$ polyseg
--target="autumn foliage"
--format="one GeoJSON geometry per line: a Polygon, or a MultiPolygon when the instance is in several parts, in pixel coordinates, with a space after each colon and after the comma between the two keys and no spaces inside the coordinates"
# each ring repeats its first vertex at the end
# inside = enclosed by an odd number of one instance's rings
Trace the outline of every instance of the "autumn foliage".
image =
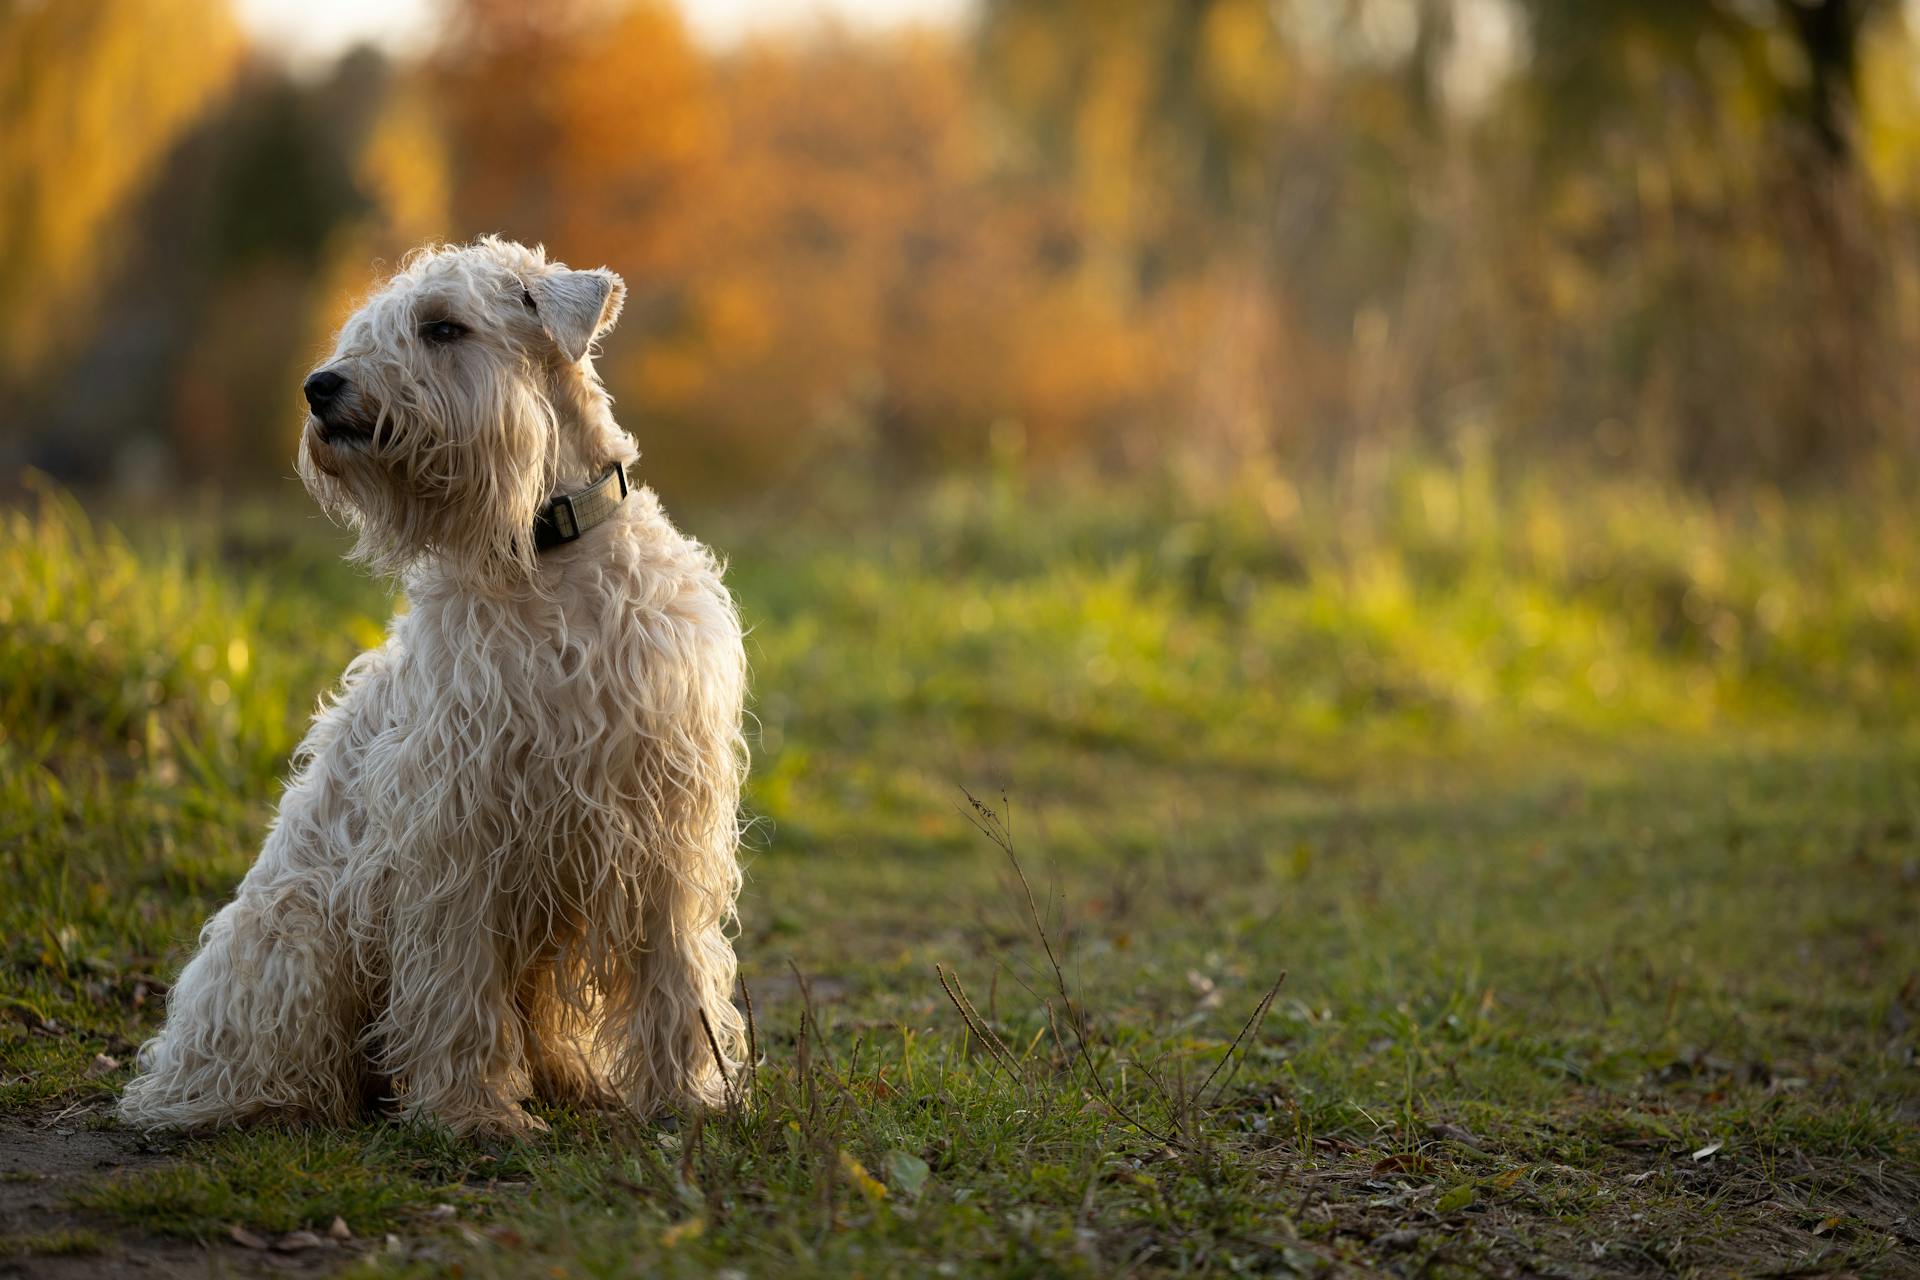
{"type": "Polygon", "coordinates": [[[1666,471],[1707,483],[1839,472],[1913,444],[1920,306],[1920,91],[1906,12],[1874,0],[1710,6],[1532,0],[1207,1],[991,0],[967,32],[813,30],[717,50],[699,45],[672,6],[642,0],[457,0],[429,52],[403,61],[362,49],[318,76],[297,77],[245,43],[216,0],[114,0],[96,5],[17,5],[0,16],[8,153],[0,229],[0,379],[22,413],[0,448],[79,479],[166,473],[242,478],[282,472],[297,421],[297,377],[378,267],[421,241],[499,231],[626,275],[633,297],[601,367],[658,472],[709,491],[748,491],[854,460],[908,472],[970,464],[998,450],[1126,468],[1175,466],[1223,475],[1322,459],[1351,476],[1384,450],[1474,440],[1666,471]]]}

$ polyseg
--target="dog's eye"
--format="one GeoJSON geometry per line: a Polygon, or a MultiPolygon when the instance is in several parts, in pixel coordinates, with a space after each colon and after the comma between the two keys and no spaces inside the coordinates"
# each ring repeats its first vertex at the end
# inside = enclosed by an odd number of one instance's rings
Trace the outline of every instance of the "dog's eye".
{"type": "Polygon", "coordinates": [[[423,325],[420,331],[422,337],[431,344],[444,345],[452,343],[467,335],[470,331],[467,327],[455,321],[447,320],[439,320],[423,325]]]}

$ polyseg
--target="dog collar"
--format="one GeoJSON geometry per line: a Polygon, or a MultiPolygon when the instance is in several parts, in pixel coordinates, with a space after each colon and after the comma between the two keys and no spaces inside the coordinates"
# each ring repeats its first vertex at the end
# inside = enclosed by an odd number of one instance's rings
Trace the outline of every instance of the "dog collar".
{"type": "Polygon", "coordinates": [[[543,552],[574,541],[587,531],[611,518],[628,495],[629,487],[624,466],[615,462],[600,479],[583,490],[554,497],[539,509],[534,519],[533,536],[536,551],[543,552]]]}

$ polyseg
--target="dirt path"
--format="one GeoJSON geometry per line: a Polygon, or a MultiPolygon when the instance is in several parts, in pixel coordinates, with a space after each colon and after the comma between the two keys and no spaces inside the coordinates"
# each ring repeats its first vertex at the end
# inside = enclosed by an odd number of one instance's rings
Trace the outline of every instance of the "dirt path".
{"type": "Polygon", "coordinates": [[[206,1245],[133,1231],[116,1220],[70,1208],[69,1197],[104,1174],[162,1166],[175,1158],[170,1145],[119,1129],[93,1127],[96,1117],[86,1113],[61,1113],[40,1118],[0,1118],[0,1278],[31,1277],[35,1280],[93,1280],[131,1275],[159,1278],[222,1276],[319,1276],[339,1268],[357,1256],[353,1249],[330,1245],[294,1253],[253,1250],[226,1243],[206,1245]]]}

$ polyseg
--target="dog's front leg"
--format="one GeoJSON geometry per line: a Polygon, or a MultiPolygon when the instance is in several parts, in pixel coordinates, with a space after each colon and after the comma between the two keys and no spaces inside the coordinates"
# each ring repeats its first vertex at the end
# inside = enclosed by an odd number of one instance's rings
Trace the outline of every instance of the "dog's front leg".
{"type": "Polygon", "coordinates": [[[325,883],[311,876],[280,881],[250,879],[236,899],[216,914],[203,930],[198,951],[172,987],[163,1031],[140,1050],[140,1074],[128,1085],[118,1108],[122,1119],[141,1128],[207,1128],[271,1117],[345,1124],[358,1109],[355,1004],[349,961],[324,911],[325,883]]]}
{"type": "Polygon", "coordinates": [[[547,1127],[521,1107],[519,1100],[531,1092],[515,1001],[513,939],[492,920],[498,894],[488,877],[445,867],[415,867],[397,879],[389,915],[389,981],[387,1006],[375,1027],[379,1062],[399,1086],[405,1115],[439,1122],[466,1136],[519,1137],[547,1127]]]}
{"type": "Polygon", "coordinates": [[[348,782],[357,771],[358,742],[377,728],[376,701],[365,695],[365,681],[379,682],[382,658],[372,654],[349,675],[341,702],[318,716],[296,758],[297,767],[259,857],[235,895],[203,928],[195,955],[172,985],[163,1027],[139,1052],[137,1076],[129,1083],[118,1109],[123,1121],[144,1128],[208,1128],[266,1118],[348,1123],[360,1110],[363,1067],[358,1045],[367,998],[342,906],[356,853],[338,839],[354,806],[348,782]]]}

